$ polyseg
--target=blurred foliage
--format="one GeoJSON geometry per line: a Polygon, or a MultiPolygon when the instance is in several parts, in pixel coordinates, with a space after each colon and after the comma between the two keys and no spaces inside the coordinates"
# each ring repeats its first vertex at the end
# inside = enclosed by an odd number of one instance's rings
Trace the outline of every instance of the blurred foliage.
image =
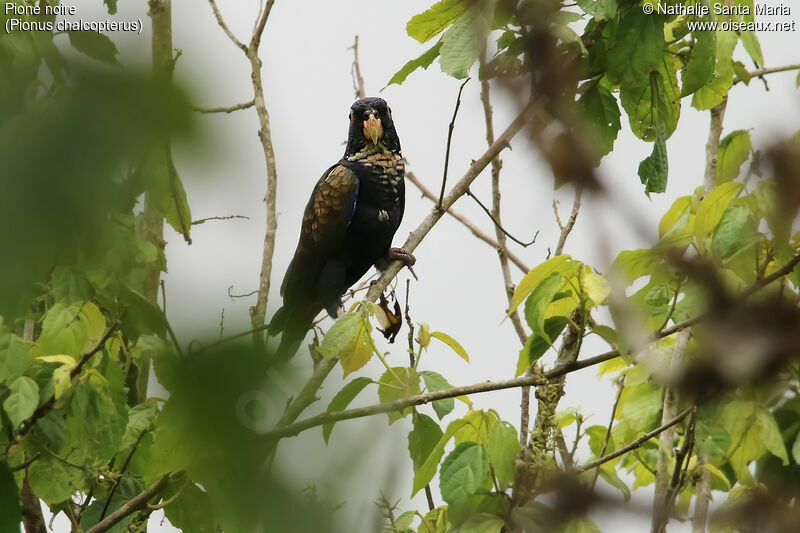
{"type": "MultiPolygon", "coordinates": [[[[20,520],[19,493],[25,486],[56,513],[68,513],[85,531],[150,487],[170,522],[186,531],[325,531],[331,529],[331,506],[296,494],[269,471],[276,444],[264,438],[286,406],[274,397],[270,377],[285,371],[269,355],[248,345],[218,343],[184,356],[161,309],[144,295],[146,267],[167,268],[162,243],[142,238],[140,201],[148,192],[164,219],[190,243],[191,209],[168,148],[171,138],[193,132],[183,96],[144,75],[120,71],[114,43],[101,36],[68,35],[69,46],[106,65],[103,69],[68,63],[49,32],[19,32],[0,36],[0,249],[4,251],[0,269],[0,528],[11,531],[20,520]],[[169,399],[138,398],[130,377],[150,359],[169,399]]],[[[702,479],[727,498],[710,522],[711,531],[749,531],[755,517],[779,527],[798,522],[789,502],[797,499],[800,453],[798,358],[800,354],[800,237],[794,225],[800,205],[800,136],[756,149],[748,131],[736,130],[720,141],[713,190],[698,189],[677,199],[660,220],[657,243],[646,249],[620,251],[608,273],[567,254],[553,257],[532,268],[516,285],[508,315],[520,311],[531,334],[515,357],[517,376],[541,373],[544,354],[578,358],[586,337],[595,334],[614,351],[597,371],[612,375],[621,388],[610,425],[589,424],[580,409],[555,410],[561,393],[556,383],[537,389],[540,410],[531,444],[521,445],[518,430],[491,409],[477,409],[468,396],[458,394],[388,412],[388,424],[409,418],[408,450],[414,494],[428,492],[437,473],[440,504],[425,512],[405,511],[382,495],[378,503],[388,532],[461,533],[516,531],[599,532],[587,514],[594,505],[619,503],[592,492],[598,481],[627,501],[632,491],[655,483],[660,452],[676,480],[673,515],[686,520],[702,479]],[[641,437],[662,426],[665,388],[678,391],[678,412],[693,408],[675,427],[672,447],[641,437]],[[679,334],[692,328],[687,346],[679,349],[679,334]],[[587,463],[604,458],[590,469],[577,462],[588,449],[587,463]]],[[[412,72],[438,61],[444,73],[462,79],[488,53],[478,75],[506,86],[513,96],[544,97],[543,111],[562,127],[557,137],[547,138],[549,123],[533,123],[529,137],[552,166],[557,183],[594,184],[592,170],[614,148],[624,109],[634,135],[654,146],[637,171],[646,194],[664,192],[668,182],[667,141],[677,127],[684,102],[705,111],[723,102],[735,80],[749,81],[746,67],[732,56],[739,42],[757,66],[764,61],[754,33],[690,31],[693,21],[752,20],[748,15],[644,15],[640,1],[582,0],[568,6],[555,2],[443,0],[408,21],[408,36],[433,46],[401,68],[388,83],[404,83],[412,72]]],[[[342,316],[312,350],[316,367],[338,359],[350,379],[327,405],[327,415],[344,411],[369,388],[381,403],[453,388],[442,369],[470,356],[456,338],[420,322],[408,340],[409,366],[391,366],[373,337],[374,321],[386,331],[402,322],[398,307],[363,302],[342,316]],[[363,368],[375,356],[383,365],[379,376],[367,376],[363,368]]],[[[142,505],[109,531],[144,531],[152,509],[142,505]]],[[[333,436],[333,419],[320,423],[326,443],[333,436]]]]}

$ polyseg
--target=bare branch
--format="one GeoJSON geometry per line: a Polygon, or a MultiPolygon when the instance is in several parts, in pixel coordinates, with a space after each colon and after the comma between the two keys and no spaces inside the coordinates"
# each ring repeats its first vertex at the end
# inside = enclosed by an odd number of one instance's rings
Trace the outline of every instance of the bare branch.
{"type": "Polygon", "coordinates": [[[722,125],[727,103],[727,101],[724,101],[711,109],[710,114],[711,118],[710,123],[709,134],[706,146],[706,163],[703,186],[706,195],[714,188],[714,184],[716,180],[717,162],[717,157],[722,129],[722,125]]]}
{"type": "Polygon", "coordinates": [[[356,98],[365,98],[366,96],[364,81],[360,69],[358,51],[358,35],[355,35],[354,44],[349,48],[353,50],[354,57],[351,69],[351,74],[353,78],[353,82],[356,98]]]}
{"type": "Polygon", "coordinates": [[[578,468],[578,472],[583,472],[599,466],[639,447],[652,438],[658,435],[682,421],[687,416],[691,413],[694,407],[689,407],[672,419],[663,424],[657,428],[643,435],[630,444],[607,455],[586,464],[578,468]]]}
{"type": "Polygon", "coordinates": [[[461,103],[461,97],[464,86],[469,82],[471,78],[467,78],[461,85],[459,89],[455,106],[452,119],[449,125],[447,138],[445,158],[441,189],[437,204],[440,209],[442,208],[442,200],[444,196],[447,178],[449,163],[451,144],[455,122],[461,103]]]}
{"type": "Polygon", "coordinates": [[[566,224],[562,226],[560,221],[558,218],[558,213],[554,204],[554,209],[556,212],[557,221],[561,230],[561,231],[554,255],[557,256],[562,254],[567,239],[575,224],[579,212],[581,199],[583,191],[583,184],[576,184],[575,195],[573,206],[570,216],[566,224]]]}
{"type": "Polygon", "coordinates": [[[708,463],[709,458],[707,453],[702,450],[698,450],[697,455],[697,467],[698,477],[696,483],[696,495],[694,513],[691,520],[693,533],[705,533],[709,506],[711,498],[711,490],[710,486],[711,480],[711,475],[708,469],[703,466],[708,463]]]}
{"type": "Polygon", "coordinates": [[[274,3],[274,0],[267,0],[266,3],[260,11],[252,37],[248,47],[250,52],[257,52],[260,44],[264,29],[274,3]]]}
{"type": "MultiPolygon", "coordinates": [[[[499,243],[486,234],[465,216],[448,208],[447,213],[460,222],[466,227],[478,238],[494,248],[499,249],[499,243]]],[[[438,202],[436,196],[411,172],[406,172],[405,178],[416,186],[421,192],[423,196],[434,202],[438,202]]],[[[523,272],[527,273],[530,269],[521,259],[510,251],[506,251],[506,255],[510,261],[514,263],[523,272]]]]}
{"type": "MultiPolygon", "coordinates": [[[[613,424],[624,387],[624,375],[617,383],[619,388],[612,409],[609,421],[607,428],[603,446],[599,454],[602,458],[606,452],[610,440],[613,424]]],[[[591,484],[591,488],[594,489],[597,480],[599,476],[599,470],[596,471],[591,484]]]]}
{"type": "Polygon", "coordinates": [[[203,114],[221,113],[225,113],[229,114],[235,111],[247,109],[254,106],[254,100],[250,99],[252,100],[246,102],[226,107],[204,108],[194,106],[193,105],[191,109],[196,112],[203,114]]]}
{"type": "MultiPolygon", "coordinates": [[[[508,380],[492,382],[487,381],[470,385],[427,392],[390,402],[378,404],[366,407],[347,410],[323,413],[290,425],[280,426],[281,422],[272,430],[261,435],[265,440],[275,440],[296,435],[302,431],[328,423],[370,416],[404,409],[411,406],[426,404],[438,400],[476,393],[487,392],[525,386],[538,386],[560,378],[566,374],[604,362],[619,356],[618,351],[611,351],[585,360],[559,366],[541,376],[528,375],[508,380]]],[[[336,359],[324,359],[319,365],[328,364],[327,373],[336,365],[336,359]]],[[[308,384],[304,390],[312,388],[308,384]]],[[[304,395],[301,391],[298,400],[304,395]]],[[[281,420],[290,418],[285,416],[281,420]]]]}
{"type": "MultiPolygon", "coordinates": [[[[525,125],[530,120],[535,104],[531,102],[514,120],[486,152],[473,162],[465,174],[442,199],[442,207],[434,206],[429,214],[409,236],[402,247],[408,252],[412,252],[436,224],[443,215],[457,199],[464,195],[471,184],[477,177],[501,151],[510,146],[509,142],[525,125]]],[[[401,269],[404,264],[400,261],[394,261],[387,268],[376,282],[370,289],[367,298],[374,301],[401,269]]]]}
{"type": "MultiPolygon", "coordinates": [[[[769,74],[789,71],[796,70],[800,70],[800,64],[792,64],[779,67],[760,68],[747,73],[752,78],[758,77],[760,78],[764,76],[769,74]]],[[[744,80],[737,75],[734,79],[733,84],[738,84],[744,80]]]]}
{"type": "Polygon", "coordinates": [[[225,216],[217,216],[209,217],[197,220],[192,222],[192,225],[199,225],[204,223],[210,220],[225,220],[240,219],[249,220],[249,217],[240,215],[229,215],[225,216]]]}
{"type": "Polygon", "coordinates": [[[209,0],[209,2],[216,18],[218,24],[223,30],[228,37],[234,45],[241,49],[243,52],[247,52],[247,48],[231,31],[225,22],[219,10],[215,0],[209,0]]]}
{"type": "Polygon", "coordinates": [[[500,222],[486,206],[472,193],[470,189],[467,188],[466,195],[472,198],[491,219],[496,229],[500,230],[503,234],[518,244],[523,247],[527,247],[535,243],[539,233],[538,229],[530,242],[524,242],[515,237],[506,230],[505,230],[500,222]]]}

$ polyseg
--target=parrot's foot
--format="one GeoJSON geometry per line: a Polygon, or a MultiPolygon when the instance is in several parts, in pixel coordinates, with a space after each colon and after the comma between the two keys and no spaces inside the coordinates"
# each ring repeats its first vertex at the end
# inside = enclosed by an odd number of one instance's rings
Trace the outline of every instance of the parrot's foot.
{"type": "Polygon", "coordinates": [[[416,261],[415,257],[412,254],[401,248],[390,248],[387,254],[387,258],[392,261],[397,260],[403,262],[405,266],[410,267],[414,265],[416,261]]]}

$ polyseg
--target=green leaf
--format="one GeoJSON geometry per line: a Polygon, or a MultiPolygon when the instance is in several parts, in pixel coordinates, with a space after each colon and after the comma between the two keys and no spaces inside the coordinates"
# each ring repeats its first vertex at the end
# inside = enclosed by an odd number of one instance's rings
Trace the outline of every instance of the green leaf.
{"type": "Polygon", "coordinates": [[[439,441],[425,460],[421,467],[414,472],[413,486],[411,496],[412,497],[420,490],[424,487],[429,484],[435,475],[440,460],[444,453],[444,447],[457,431],[464,427],[468,422],[464,419],[457,419],[450,423],[439,441]]]}
{"type": "MultiPolygon", "coordinates": [[[[345,410],[356,396],[368,385],[373,382],[371,379],[364,377],[357,377],[344,386],[334,397],[329,404],[327,410],[328,413],[345,410]]],[[[327,445],[332,430],[335,423],[331,422],[323,425],[323,438],[327,445]]]]}
{"type": "Polygon", "coordinates": [[[3,403],[3,407],[11,422],[13,429],[17,428],[21,422],[29,418],[34,412],[39,402],[39,388],[36,382],[28,376],[20,376],[13,381],[9,386],[10,394],[3,403]]]}
{"type": "Polygon", "coordinates": [[[583,273],[581,279],[581,288],[596,306],[604,304],[607,300],[610,293],[610,285],[606,279],[601,275],[593,271],[588,265],[584,265],[583,273]]]}
{"type": "Polygon", "coordinates": [[[569,278],[575,268],[569,255],[563,254],[546,261],[535,267],[522,278],[516,288],[512,297],[511,306],[506,316],[506,318],[518,307],[539,284],[543,279],[555,272],[559,272],[564,274],[565,278],[569,278]]]}
{"type": "MultiPolygon", "coordinates": [[[[128,419],[127,402],[127,394],[119,378],[107,379],[95,369],[91,369],[85,373],[85,378],[77,383],[73,388],[72,398],[68,407],[67,424],[73,437],[81,442],[81,451],[98,463],[104,463],[110,460],[118,450],[127,426],[128,419]]],[[[117,364],[113,362],[118,373],[122,374],[117,364]]]]}
{"type": "Polygon", "coordinates": [[[408,435],[408,447],[415,472],[421,468],[425,461],[430,455],[443,436],[443,432],[437,423],[429,416],[419,413],[414,413],[413,418],[413,429],[408,435]]]}
{"type": "Polygon", "coordinates": [[[3,511],[0,514],[0,532],[7,533],[19,532],[22,520],[22,516],[19,495],[16,483],[13,475],[5,461],[0,461],[0,507],[3,511]]]}
{"type": "Polygon", "coordinates": [[[76,50],[94,59],[113,65],[119,65],[117,58],[118,51],[112,40],[107,36],[98,32],[92,31],[69,31],[68,29],[67,33],[69,37],[70,43],[76,50]]]}
{"type": "Polygon", "coordinates": [[[739,33],[743,45],[748,54],[756,65],[760,67],[764,65],[764,60],[759,40],[755,32],[748,30],[744,30],[739,33]]]}
{"type": "Polygon", "coordinates": [[[440,473],[440,489],[443,500],[451,506],[457,506],[465,502],[481,488],[489,473],[489,459],[485,447],[470,441],[459,444],[442,462],[440,473]]]}
{"type": "Polygon", "coordinates": [[[117,0],[104,0],[104,5],[106,5],[108,9],[108,13],[113,15],[117,13],[117,0]]]}
{"type": "Polygon", "coordinates": [[[716,181],[717,184],[728,182],[738,177],[741,166],[749,157],[752,150],[752,144],[750,134],[747,130],[736,130],[723,138],[720,142],[718,151],[716,181]]]}
{"type": "Polygon", "coordinates": [[[455,443],[459,444],[466,441],[470,441],[482,444],[488,444],[490,427],[499,420],[497,413],[491,410],[472,409],[462,418],[468,423],[454,433],[455,443]]]}
{"type": "Polygon", "coordinates": [[[729,182],[720,185],[711,191],[703,200],[697,209],[694,230],[696,240],[701,247],[705,247],[705,241],[712,233],[721,219],[723,214],[732,200],[738,195],[743,185],[736,182],[729,182]]]}
{"type": "Polygon", "coordinates": [[[182,531],[202,533],[215,533],[220,530],[216,526],[212,502],[208,494],[194,483],[190,483],[182,489],[176,500],[165,507],[164,514],[171,524],[182,531]]]}
{"type": "Polygon", "coordinates": [[[627,485],[617,474],[615,468],[608,463],[607,463],[598,467],[599,476],[605,481],[620,491],[626,501],[630,500],[631,496],[630,488],[627,485]]]}
{"type": "Polygon", "coordinates": [[[665,192],[668,178],[668,163],[666,145],[666,131],[663,123],[659,123],[657,127],[657,131],[652,153],[640,163],[638,170],[638,174],[643,185],[645,185],[645,194],[649,196],[650,192],[661,193],[665,192]]]}
{"type": "Polygon", "coordinates": [[[552,344],[553,339],[549,338],[545,329],[545,312],[548,305],[552,302],[555,295],[564,283],[564,278],[559,272],[554,272],[541,281],[531,293],[526,302],[525,309],[525,317],[528,324],[531,327],[533,334],[542,336],[552,344]]]}
{"type": "Polygon", "coordinates": [[[794,460],[796,464],[800,465],[800,432],[798,432],[793,444],[791,452],[794,460]]]}
{"type": "Polygon", "coordinates": [[[430,337],[435,338],[443,342],[453,349],[461,358],[468,362],[469,362],[469,357],[467,353],[463,347],[454,339],[445,333],[437,331],[430,333],[430,337]]]}
{"type": "Polygon", "coordinates": [[[152,402],[147,402],[129,408],[128,413],[128,422],[124,433],[120,443],[120,449],[126,448],[136,443],[144,432],[150,429],[158,412],[156,404],[152,402]]]}
{"type": "Polygon", "coordinates": [[[339,357],[343,368],[345,377],[352,372],[364,366],[371,358],[374,352],[370,335],[371,325],[363,315],[361,311],[354,311],[343,315],[333,325],[323,339],[318,351],[327,358],[339,357]]]}
{"type": "MultiPolygon", "coordinates": [[[[649,382],[647,382],[634,388],[630,393],[630,395],[621,406],[622,419],[628,422],[630,429],[637,433],[645,432],[652,428],[657,420],[658,413],[661,411],[662,400],[662,392],[661,388],[649,382]]],[[[629,387],[625,387],[626,391],[630,391],[629,387]]]]}
{"type": "Polygon", "coordinates": [[[424,12],[416,15],[409,20],[406,27],[408,35],[420,42],[423,43],[431,39],[443,31],[460,17],[467,10],[469,3],[462,0],[441,0],[424,12]]]}
{"type": "MultiPolygon", "coordinates": [[[[378,395],[381,403],[386,403],[406,398],[420,393],[420,377],[413,368],[403,367],[393,367],[386,371],[379,380],[378,395]]],[[[387,413],[390,424],[406,416],[413,411],[413,407],[409,406],[400,411],[392,411],[387,413]]]]}
{"type": "Polygon", "coordinates": [[[751,218],[751,212],[749,208],[743,205],[730,205],[725,211],[712,239],[711,250],[716,256],[722,259],[727,259],[739,251],[752,245],[757,234],[751,218]]]}
{"type": "Polygon", "coordinates": [[[607,72],[615,81],[624,86],[637,85],[649,78],[651,72],[659,68],[659,64],[662,60],[664,43],[663,30],[664,19],[660,16],[644,14],[641,9],[630,9],[621,17],[614,44],[609,51],[607,72]]]}
{"type": "Polygon", "coordinates": [[[441,40],[435,44],[435,45],[418,57],[409,61],[395,73],[389,81],[386,86],[394,84],[401,85],[410,74],[419,68],[427,70],[427,69],[439,55],[442,44],[441,40]]]}
{"type": "Polygon", "coordinates": [[[671,233],[678,223],[680,221],[684,219],[684,214],[690,209],[692,197],[690,196],[683,196],[676,199],[668,211],[664,214],[659,223],[659,238],[662,238],[669,233],[671,233]]]}
{"type": "Polygon", "coordinates": [[[726,475],[716,467],[709,463],[705,463],[701,465],[724,484],[728,491],[731,489],[731,484],[726,475]]]}
{"type": "Polygon", "coordinates": [[[191,211],[186,198],[186,193],[171,156],[168,152],[165,156],[162,149],[158,148],[152,150],[145,162],[141,171],[145,181],[148,185],[156,204],[166,220],[175,231],[183,235],[184,239],[188,244],[192,243],[190,234],[192,224],[191,211]]]}
{"type": "Polygon", "coordinates": [[[41,333],[37,341],[44,355],[55,354],[65,354],[78,358],[86,351],[94,347],[102,338],[106,329],[106,321],[104,316],[94,303],[87,302],[68,305],[57,303],[48,311],[43,320],[41,333]]]}
{"type": "Polygon", "coordinates": [[[54,268],[50,278],[50,284],[52,288],[53,299],[57,302],[69,304],[81,301],[86,301],[91,298],[92,290],[90,285],[84,273],[72,268],[61,265],[54,268]]]}
{"type": "Polygon", "coordinates": [[[417,341],[422,349],[427,349],[430,343],[430,328],[429,324],[425,323],[421,323],[420,326],[417,337],[417,341]]]}
{"type": "Polygon", "coordinates": [[[789,465],[789,461],[785,445],[778,425],[772,413],[765,409],[758,409],[756,413],[756,429],[762,442],[768,451],[780,459],[784,466],[789,465]]]}
{"type": "Polygon", "coordinates": [[[545,319],[544,328],[544,335],[539,335],[533,334],[529,336],[520,352],[515,376],[519,376],[526,372],[547,350],[553,343],[548,339],[556,339],[561,333],[568,322],[567,317],[561,316],[556,316],[545,319]]]}
{"type": "Polygon", "coordinates": [[[29,366],[31,362],[31,358],[29,354],[29,344],[3,327],[1,322],[0,325],[0,362],[0,384],[6,384],[10,383],[22,375],[29,366]]]}
{"type": "Polygon", "coordinates": [[[731,445],[731,439],[727,431],[714,420],[699,420],[696,425],[696,444],[698,448],[706,453],[713,462],[717,461],[723,458],[731,445]]]}
{"type": "Polygon", "coordinates": [[[32,463],[28,470],[28,480],[35,495],[51,506],[66,500],[77,491],[84,487],[84,478],[83,471],[51,457],[43,457],[32,463]]]}
{"type": "Polygon", "coordinates": [[[563,531],[563,533],[602,533],[596,524],[588,517],[578,517],[569,521],[563,531]]]}
{"type": "Polygon", "coordinates": [[[709,110],[723,101],[732,85],[734,72],[732,57],[738,38],[736,32],[726,31],[716,31],[716,64],[713,78],[708,81],[706,85],[698,89],[693,95],[692,106],[700,110],[709,110]]]}
{"type": "Polygon", "coordinates": [[[473,513],[461,525],[458,529],[458,533],[500,533],[504,530],[505,524],[504,520],[499,515],[488,513],[473,513]]]}
{"type": "Polygon", "coordinates": [[[459,79],[466,78],[470,69],[486,46],[486,40],[491,30],[489,23],[489,16],[484,10],[485,5],[481,3],[473,6],[453,24],[443,36],[439,62],[443,72],[459,79]]]}
{"type": "Polygon", "coordinates": [[[631,85],[622,85],[620,89],[620,100],[628,115],[629,121],[634,134],[645,141],[652,141],[657,139],[659,124],[663,123],[665,130],[665,138],[669,138],[676,128],[680,114],[680,93],[677,80],[677,58],[669,54],[664,54],[654,69],[631,85]]]}
{"type": "Polygon", "coordinates": [[[620,122],[620,111],[615,97],[603,86],[599,83],[590,82],[577,102],[577,108],[579,115],[582,119],[581,124],[589,146],[594,150],[595,161],[598,165],[601,158],[612,151],[615,140],[621,127],[620,122]]]}
{"type": "Polygon", "coordinates": [[[681,79],[682,84],[681,95],[683,97],[692,94],[705,85],[711,80],[714,74],[716,54],[716,32],[708,31],[695,31],[691,33],[695,41],[688,63],[682,72],[681,79]]]}
{"type": "Polygon", "coordinates": [[[486,445],[490,463],[501,489],[504,490],[510,487],[513,483],[517,472],[516,463],[517,456],[521,448],[519,442],[516,429],[510,424],[502,420],[498,420],[491,424],[487,446],[486,445]]]}
{"type": "MultiPolygon", "coordinates": [[[[444,377],[437,373],[432,371],[422,371],[420,374],[424,380],[427,391],[434,391],[452,388],[452,386],[444,377]]],[[[454,398],[447,398],[439,400],[435,400],[432,404],[434,410],[440,420],[454,409],[454,398]]]]}
{"type": "Polygon", "coordinates": [[[609,20],[611,18],[617,13],[617,0],[577,0],[577,3],[585,13],[593,17],[597,21],[609,20]]]}

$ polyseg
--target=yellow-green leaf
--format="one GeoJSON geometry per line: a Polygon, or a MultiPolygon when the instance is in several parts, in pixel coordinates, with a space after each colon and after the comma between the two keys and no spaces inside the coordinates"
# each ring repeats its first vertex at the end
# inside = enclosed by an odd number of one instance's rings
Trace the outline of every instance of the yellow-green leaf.
{"type": "Polygon", "coordinates": [[[443,342],[449,346],[453,351],[463,359],[469,363],[469,357],[467,353],[463,347],[454,339],[445,333],[439,331],[435,331],[430,333],[430,337],[435,338],[443,342]]]}
{"type": "Polygon", "coordinates": [[[535,267],[523,277],[520,281],[513,294],[511,306],[506,316],[506,318],[518,307],[544,278],[555,272],[561,272],[566,278],[570,277],[573,272],[575,267],[569,255],[564,254],[552,258],[535,267]]]}
{"type": "Polygon", "coordinates": [[[742,187],[741,183],[733,182],[729,182],[720,185],[710,192],[701,203],[697,210],[695,221],[695,237],[698,243],[701,247],[705,247],[705,241],[712,233],[721,219],[724,212],[730,203],[739,193],[742,187]]]}

